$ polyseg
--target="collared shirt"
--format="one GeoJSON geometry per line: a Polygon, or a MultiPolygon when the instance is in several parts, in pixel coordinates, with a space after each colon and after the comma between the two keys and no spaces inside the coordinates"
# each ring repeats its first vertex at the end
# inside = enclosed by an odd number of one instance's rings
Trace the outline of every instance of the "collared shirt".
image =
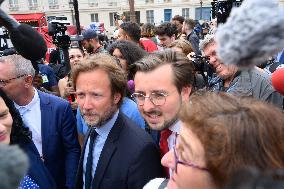
{"type": "Polygon", "coordinates": [[[280,108],[282,108],[283,102],[283,97],[280,93],[276,92],[271,83],[270,76],[264,72],[262,72],[255,68],[254,68],[246,70],[242,70],[233,80],[227,88],[224,88],[223,83],[224,82],[221,78],[217,77],[218,78],[214,78],[209,82],[210,90],[211,91],[215,92],[219,92],[221,91],[230,93],[237,96],[246,97],[253,97],[257,99],[271,103],[280,108]]]}
{"type": "Polygon", "coordinates": [[[29,129],[32,133],[32,139],[41,157],[42,155],[42,145],[41,126],[41,116],[40,103],[40,99],[38,93],[36,89],[34,89],[34,96],[32,100],[27,105],[23,106],[21,106],[17,104],[14,102],[15,106],[18,110],[19,111],[22,118],[25,126],[29,128],[29,129]]]}
{"type": "MultiPolygon", "coordinates": [[[[105,143],[107,139],[108,135],[112,128],[118,116],[119,113],[119,109],[113,116],[111,119],[101,126],[97,128],[96,126],[95,129],[95,130],[97,133],[98,134],[95,140],[93,148],[93,155],[92,172],[92,176],[94,177],[99,159],[105,143]]],[[[85,176],[87,160],[89,149],[90,138],[88,138],[84,154],[83,165],[83,180],[85,184],[85,176]]]]}
{"type": "Polygon", "coordinates": [[[179,120],[177,120],[173,125],[169,127],[169,131],[170,129],[172,132],[172,134],[168,137],[167,142],[168,140],[168,144],[169,150],[173,149],[175,145],[177,136],[178,136],[180,129],[181,125],[181,121],[179,120]]]}

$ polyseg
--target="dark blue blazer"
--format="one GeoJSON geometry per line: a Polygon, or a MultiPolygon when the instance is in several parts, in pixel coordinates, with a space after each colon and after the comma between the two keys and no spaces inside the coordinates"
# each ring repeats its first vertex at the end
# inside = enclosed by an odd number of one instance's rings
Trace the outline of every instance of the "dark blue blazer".
{"type": "Polygon", "coordinates": [[[50,174],[48,170],[42,161],[38,152],[32,140],[28,141],[21,140],[19,143],[20,148],[26,153],[29,159],[29,169],[27,175],[31,177],[35,182],[35,183],[39,185],[40,189],[56,189],[57,187],[55,182],[53,178],[50,174]]]}
{"type": "Polygon", "coordinates": [[[69,189],[74,188],[74,183],[79,160],[80,156],[80,146],[78,142],[78,138],[77,134],[75,117],[72,112],[72,109],[69,103],[65,100],[56,96],[45,93],[38,91],[39,96],[40,100],[41,118],[42,149],[43,155],[44,163],[54,179],[56,183],[58,188],[67,188],[69,189]]]}
{"type": "MultiPolygon", "coordinates": [[[[160,154],[158,149],[150,135],[144,130],[140,128],[131,120],[122,113],[120,112],[117,119],[106,140],[98,162],[92,185],[92,189],[111,189],[115,188],[124,189],[141,189],[149,181],[154,178],[163,176],[162,167],[160,161],[160,154]]],[[[83,157],[86,146],[86,142],[90,132],[88,133],[84,143],[83,152],[80,159],[78,171],[76,179],[76,189],[83,189],[83,157]]]]}

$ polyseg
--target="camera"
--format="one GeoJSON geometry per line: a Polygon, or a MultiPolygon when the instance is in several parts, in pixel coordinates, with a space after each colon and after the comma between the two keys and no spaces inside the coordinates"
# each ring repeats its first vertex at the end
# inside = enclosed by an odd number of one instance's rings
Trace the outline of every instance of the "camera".
{"type": "Polygon", "coordinates": [[[71,24],[69,22],[59,21],[51,21],[48,25],[48,33],[51,37],[52,36],[53,43],[59,47],[64,48],[68,48],[70,46],[71,42],[70,36],[66,35],[67,28],[68,27],[66,26],[71,24]]]}

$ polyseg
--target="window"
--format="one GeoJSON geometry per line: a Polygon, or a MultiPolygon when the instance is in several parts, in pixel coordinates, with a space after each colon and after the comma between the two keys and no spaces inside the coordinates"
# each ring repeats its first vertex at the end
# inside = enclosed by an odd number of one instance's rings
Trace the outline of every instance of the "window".
{"type": "Polygon", "coordinates": [[[54,6],[52,5],[57,5],[58,4],[58,0],[48,0],[49,4],[49,5],[54,6]]]}
{"type": "Polygon", "coordinates": [[[109,13],[110,21],[110,26],[115,26],[114,15],[116,13],[113,12],[111,13],[109,13]]]}
{"type": "Polygon", "coordinates": [[[154,3],[154,0],[145,0],[145,3],[154,3]]]}
{"type": "Polygon", "coordinates": [[[28,0],[29,4],[29,10],[36,10],[38,8],[38,4],[37,0],[28,0]]]}
{"type": "Polygon", "coordinates": [[[154,21],[154,11],[152,10],[146,10],[146,19],[147,23],[152,23],[153,25],[154,21]]]}
{"type": "Polygon", "coordinates": [[[164,21],[166,22],[170,22],[172,17],[172,9],[164,9],[164,21]]]}
{"type": "Polygon", "coordinates": [[[209,7],[202,7],[202,9],[200,8],[196,8],[195,11],[195,19],[198,20],[210,20],[211,16],[211,8],[209,7]]]}
{"type": "Polygon", "coordinates": [[[99,22],[98,15],[98,13],[93,13],[95,14],[91,14],[91,22],[99,22]]]}
{"type": "MultiPolygon", "coordinates": [[[[135,17],[136,23],[140,24],[140,11],[135,11],[135,17]]],[[[130,21],[130,11],[126,11],[128,12],[123,12],[123,16],[124,14],[126,18],[126,21],[130,21]]]]}
{"type": "Polygon", "coordinates": [[[18,0],[9,0],[9,5],[12,6],[18,5],[18,0]]]}
{"type": "Polygon", "coordinates": [[[182,8],[182,16],[186,19],[190,18],[189,17],[189,8],[182,8]]]}
{"type": "Polygon", "coordinates": [[[19,8],[18,0],[9,0],[9,10],[12,11],[17,11],[19,8]]]}
{"type": "Polygon", "coordinates": [[[29,4],[29,6],[37,6],[38,5],[37,0],[28,0],[29,4]]]}

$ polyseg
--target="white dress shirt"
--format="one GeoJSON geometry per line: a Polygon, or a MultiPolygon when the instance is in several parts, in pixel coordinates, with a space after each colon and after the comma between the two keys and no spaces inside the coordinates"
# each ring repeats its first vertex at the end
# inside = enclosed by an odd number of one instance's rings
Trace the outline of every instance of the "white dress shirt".
{"type": "Polygon", "coordinates": [[[14,102],[15,106],[18,110],[19,111],[23,121],[24,125],[29,128],[29,129],[32,133],[32,139],[41,157],[42,155],[42,146],[41,127],[41,116],[40,103],[40,99],[38,93],[36,89],[34,89],[34,96],[31,102],[28,104],[24,106],[21,106],[17,104],[14,102]]]}

